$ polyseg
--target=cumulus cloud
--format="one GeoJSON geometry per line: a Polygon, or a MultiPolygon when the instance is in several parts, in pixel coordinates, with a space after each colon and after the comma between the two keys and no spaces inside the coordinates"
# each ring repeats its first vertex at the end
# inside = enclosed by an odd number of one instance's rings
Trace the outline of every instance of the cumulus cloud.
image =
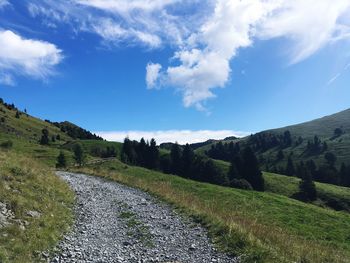
{"type": "Polygon", "coordinates": [[[227,83],[231,72],[230,61],[236,56],[239,49],[251,46],[255,39],[268,39],[280,37],[288,38],[293,44],[288,54],[291,63],[300,62],[313,54],[330,42],[349,37],[350,29],[350,23],[346,24],[342,23],[340,19],[350,7],[349,0],[327,0],[322,2],[315,0],[298,0],[294,1],[272,0],[263,1],[251,0],[240,1],[236,0],[217,0],[213,14],[202,26],[198,32],[194,32],[188,39],[189,45],[176,52],[174,58],[180,64],[175,66],[170,65],[162,74],[156,74],[164,78],[163,84],[173,86],[182,91],[184,107],[194,106],[199,109],[203,109],[202,103],[208,99],[215,97],[213,89],[224,87],[227,83]]]}
{"type": "Polygon", "coordinates": [[[5,72],[5,76],[9,76],[10,73],[22,75],[37,78],[44,79],[54,73],[54,67],[62,61],[62,51],[53,44],[43,41],[38,40],[26,39],[11,31],[7,30],[0,30],[0,71],[5,72]]]}
{"type": "Polygon", "coordinates": [[[142,138],[149,140],[152,138],[155,138],[158,144],[166,142],[178,142],[179,144],[194,143],[201,142],[205,141],[209,139],[223,139],[230,136],[241,137],[249,135],[251,133],[244,132],[240,132],[229,130],[199,130],[195,131],[191,130],[167,130],[163,131],[102,131],[94,132],[103,138],[109,141],[115,141],[122,142],[127,136],[132,140],[139,140],[142,138]]]}
{"type": "Polygon", "coordinates": [[[225,87],[230,80],[231,72],[230,62],[237,56],[240,49],[252,46],[256,40],[267,40],[277,38],[285,39],[285,52],[290,65],[298,63],[306,59],[324,47],[335,42],[350,38],[350,0],[344,0],[230,0],[123,0],[32,0],[30,5],[36,16],[43,15],[48,19],[47,10],[54,10],[52,19],[67,21],[74,21],[78,30],[88,31],[98,34],[103,40],[118,44],[126,42],[139,43],[151,48],[158,48],[168,44],[175,52],[166,65],[160,65],[155,61],[146,65],[146,83],[148,88],[154,87],[169,86],[173,87],[182,94],[184,107],[195,106],[199,111],[203,109],[207,100],[215,97],[215,89],[225,87]],[[42,8],[33,8],[34,5],[42,8]]]}

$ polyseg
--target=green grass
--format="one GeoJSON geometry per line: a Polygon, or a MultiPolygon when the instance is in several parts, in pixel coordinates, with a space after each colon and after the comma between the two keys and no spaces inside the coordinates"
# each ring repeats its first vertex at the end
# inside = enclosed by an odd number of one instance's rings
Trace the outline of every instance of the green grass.
{"type": "MultiPolygon", "coordinates": [[[[342,187],[329,184],[315,182],[319,200],[315,201],[315,205],[327,206],[339,210],[344,210],[350,213],[350,189],[346,187],[342,187]]],[[[282,175],[264,172],[265,186],[267,191],[275,193],[289,197],[293,197],[299,190],[299,185],[300,179],[295,177],[290,177],[282,175]]]]}
{"type": "MultiPolygon", "coordinates": [[[[350,189],[346,187],[337,186],[335,185],[315,182],[318,195],[318,200],[312,203],[323,207],[327,207],[338,210],[342,210],[350,212],[350,189]]],[[[299,189],[299,185],[300,179],[298,178],[272,173],[267,172],[263,172],[263,176],[265,180],[265,191],[289,197],[293,197],[298,193],[299,189]]],[[[227,162],[219,160],[214,160],[215,164],[222,169],[224,173],[228,172],[230,164],[227,162]]]]}
{"type": "Polygon", "coordinates": [[[12,152],[0,152],[0,202],[5,203],[15,215],[15,218],[27,223],[25,230],[21,229],[19,224],[14,222],[10,225],[0,229],[0,262],[9,263],[40,262],[40,253],[53,248],[72,222],[73,217],[71,208],[73,203],[74,195],[65,183],[55,176],[49,167],[34,160],[12,152]],[[27,216],[27,211],[36,211],[42,214],[39,218],[27,216]]]}
{"type": "MultiPolygon", "coordinates": [[[[336,167],[339,168],[343,162],[346,164],[350,165],[350,109],[328,116],[311,121],[299,124],[276,129],[263,131],[263,133],[270,133],[278,135],[283,134],[286,130],[290,131],[293,139],[295,140],[300,136],[304,139],[303,143],[297,146],[293,145],[290,147],[283,149],[285,158],[283,160],[276,162],[276,158],[277,154],[280,149],[279,147],[272,148],[265,152],[256,152],[257,156],[259,160],[265,160],[263,163],[262,169],[266,169],[264,165],[267,162],[270,168],[285,168],[287,163],[287,158],[290,154],[295,164],[312,159],[319,166],[325,164],[324,153],[322,153],[310,156],[306,156],[304,153],[307,146],[307,141],[312,140],[316,134],[321,140],[326,142],[328,146],[328,151],[334,153],[337,158],[336,167]],[[342,127],[344,134],[337,138],[333,138],[334,133],[334,129],[342,127]]],[[[201,154],[210,149],[212,145],[219,142],[216,142],[199,148],[194,152],[201,154]]],[[[249,136],[233,141],[240,143],[241,148],[249,144],[249,136]]],[[[230,139],[226,141],[222,140],[222,143],[229,143],[230,139]]]]}
{"type": "Polygon", "coordinates": [[[4,106],[0,103],[0,118],[5,118],[5,122],[0,124],[0,130],[2,134],[8,134],[27,139],[29,141],[33,142],[37,142],[40,140],[42,133],[42,129],[48,129],[50,138],[53,134],[55,136],[59,134],[61,138],[61,142],[56,142],[61,144],[72,139],[67,135],[68,134],[63,133],[60,129],[53,125],[40,119],[31,116],[24,113],[22,113],[19,119],[15,118],[16,112],[15,110],[9,110],[4,106]]]}
{"type": "Polygon", "coordinates": [[[97,175],[148,191],[184,210],[207,226],[214,241],[220,248],[233,254],[239,255],[244,254],[246,262],[350,262],[350,233],[346,230],[350,228],[350,214],[339,212],[300,202],[281,195],[270,193],[263,193],[229,188],[191,181],[176,176],[168,175],[138,167],[128,166],[118,161],[114,161],[81,168],[78,171],[97,175]]]}

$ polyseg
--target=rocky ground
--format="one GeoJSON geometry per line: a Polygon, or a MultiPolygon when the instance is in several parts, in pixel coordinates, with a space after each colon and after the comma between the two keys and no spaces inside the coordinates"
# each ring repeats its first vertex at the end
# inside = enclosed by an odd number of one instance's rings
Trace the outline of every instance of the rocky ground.
{"type": "Polygon", "coordinates": [[[203,263],[208,262],[238,262],[238,260],[219,253],[213,248],[207,236],[207,232],[189,219],[185,219],[172,210],[170,206],[158,201],[146,193],[129,187],[95,177],[64,172],[56,173],[69,183],[76,193],[77,197],[76,204],[76,223],[72,230],[57,247],[57,254],[50,261],[54,263],[61,262],[170,262],[192,263],[197,262],[203,263]]]}

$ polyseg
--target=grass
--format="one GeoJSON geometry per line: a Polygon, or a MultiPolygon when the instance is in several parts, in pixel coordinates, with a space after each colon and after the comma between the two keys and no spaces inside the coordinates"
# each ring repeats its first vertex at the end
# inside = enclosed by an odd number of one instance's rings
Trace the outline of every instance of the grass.
{"type": "MultiPolygon", "coordinates": [[[[312,203],[323,207],[328,207],[337,210],[342,210],[350,212],[350,189],[346,187],[343,187],[330,184],[315,182],[316,187],[318,195],[318,200],[312,203]]],[[[300,179],[296,177],[292,177],[268,172],[263,172],[263,176],[265,180],[265,191],[289,197],[293,197],[298,193],[299,189],[299,185],[300,179]]],[[[230,164],[227,162],[219,160],[214,160],[215,164],[226,174],[229,170],[230,164]]]]}
{"type": "Polygon", "coordinates": [[[300,202],[281,195],[234,189],[187,180],[176,176],[168,175],[138,167],[128,166],[118,161],[112,161],[104,163],[73,169],[77,171],[97,175],[128,185],[142,189],[149,192],[178,207],[207,226],[214,242],[223,250],[235,255],[244,255],[245,262],[350,262],[350,233],[345,230],[350,229],[350,214],[331,210],[300,202]]]}
{"type": "MultiPolygon", "coordinates": [[[[152,236],[150,232],[149,228],[140,221],[137,219],[137,215],[134,212],[126,210],[127,211],[123,211],[119,214],[119,218],[126,220],[126,224],[129,230],[128,230],[127,234],[137,239],[146,246],[148,247],[152,247],[153,245],[152,240],[152,236]]],[[[123,203],[121,207],[124,209],[127,209],[127,205],[123,203]]]]}
{"type": "MultiPolygon", "coordinates": [[[[315,202],[316,205],[327,206],[334,209],[338,210],[342,210],[350,212],[350,189],[346,187],[342,187],[329,184],[315,182],[319,200],[315,202]]],[[[264,172],[265,186],[267,191],[290,197],[296,194],[299,190],[299,185],[300,179],[295,177],[291,177],[277,174],[264,172]]]]}
{"type": "MultiPolygon", "coordinates": [[[[336,167],[339,169],[343,161],[346,165],[350,165],[350,109],[347,110],[328,116],[311,121],[299,124],[271,130],[263,131],[263,133],[270,133],[278,135],[283,134],[286,130],[290,131],[293,139],[295,140],[300,136],[304,139],[303,143],[297,146],[293,145],[284,149],[283,150],[285,158],[280,161],[276,161],[277,152],[281,149],[278,147],[272,148],[265,152],[256,152],[257,156],[259,160],[266,160],[262,163],[268,163],[270,169],[274,167],[279,168],[285,168],[287,163],[288,156],[291,155],[295,165],[301,161],[314,160],[317,166],[325,165],[324,152],[310,156],[306,156],[304,152],[305,152],[308,140],[312,140],[316,134],[322,141],[327,143],[328,147],[328,151],[334,153],[337,158],[336,167]],[[335,128],[340,128],[340,126],[345,133],[337,138],[333,138],[335,128]]],[[[219,141],[206,145],[195,150],[196,153],[203,154],[219,141]]],[[[249,142],[249,136],[233,141],[240,143],[241,148],[247,145],[251,146],[249,142]]],[[[222,141],[222,143],[228,143],[232,140],[222,141]]],[[[265,165],[262,165],[262,169],[265,169],[265,165]]]]}
{"type": "Polygon", "coordinates": [[[15,218],[26,224],[25,229],[21,229],[19,224],[14,222],[10,225],[0,229],[0,262],[8,263],[40,262],[40,252],[49,250],[55,246],[65,230],[67,230],[72,222],[72,212],[71,208],[73,203],[74,195],[65,183],[55,176],[53,172],[49,167],[34,160],[12,152],[0,152],[0,202],[5,203],[10,210],[15,214],[15,218]],[[27,215],[27,211],[36,211],[40,213],[41,217],[31,217],[27,215]]]}

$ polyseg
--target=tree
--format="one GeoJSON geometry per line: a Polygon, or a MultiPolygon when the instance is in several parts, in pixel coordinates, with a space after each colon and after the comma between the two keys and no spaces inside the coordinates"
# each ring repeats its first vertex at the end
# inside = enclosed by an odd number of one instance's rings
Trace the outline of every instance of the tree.
{"type": "Polygon", "coordinates": [[[293,161],[291,157],[289,155],[287,164],[286,169],[286,175],[291,176],[295,175],[295,169],[293,161]]]}
{"type": "Polygon", "coordinates": [[[250,183],[254,190],[260,191],[264,191],[264,179],[260,170],[258,161],[254,153],[251,149],[252,148],[248,147],[244,149],[243,154],[243,164],[244,168],[243,173],[243,179],[245,179],[250,183]]]}
{"type": "Polygon", "coordinates": [[[74,158],[77,164],[80,166],[83,164],[85,158],[83,150],[81,145],[80,144],[76,144],[74,148],[74,158]]]}
{"type": "Polygon", "coordinates": [[[327,152],[324,156],[324,157],[329,165],[330,167],[334,167],[334,165],[337,159],[335,155],[332,153],[331,152],[327,152]]]}
{"type": "Polygon", "coordinates": [[[299,184],[299,198],[305,201],[313,201],[317,199],[317,193],[315,185],[313,181],[310,173],[308,170],[304,170],[304,172],[302,175],[302,179],[299,184]]]}
{"type": "Polygon", "coordinates": [[[51,136],[51,141],[54,142],[56,141],[56,139],[54,135],[51,136]]]}
{"type": "Polygon", "coordinates": [[[128,164],[135,164],[137,158],[133,142],[128,138],[125,138],[124,141],[122,148],[121,155],[121,161],[128,164]]]}
{"type": "Polygon", "coordinates": [[[48,145],[49,143],[49,131],[45,128],[43,129],[42,130],[42,135],[40,140],[40,144],[43,145],[48,145]]]}
{"type": "Polygon", "coordinates": [[[179,143],[175,143],[174,145],[173,143],[170,154],[171,164],[171,169],[172,173],[179,175],[181,174],[181,170],[182,165],[181,160],[181,154],[182,156],[181,150],[178,144],[179,143]]]}
{"type": "Polygon", "coordinates": [[[340,128],[336,128],[334,131],[334,138],[336,138],[342,135],[343,134],[343,130],[340,128]]]}
{"type": "Polygon", "coordinates": [[[150,169],[158,169],[159,167],[159,151],[154,138],[152,138],[150,142],[149,148],[148,150],[147,167],[150,169]]]}
{"type": "Polygon", "coordinates": [[[17,111],[16,112],[15,118],[19,119],[20,117],[20,113],[21,112],[17,111]]]}
{"type": "Polygon", "coordinates": [[[66,159],[66,158],[63,152],[61,151],[57,158],[57,160],[56,167],[59,168],[65,168],[67,164],[66,159]]]}
{"type": "Polygon", "coordinates": [[[282,150],[279,150],[276,157],[276,161],[280,161],[284,159],[284,154],[282,150]]]}
{"type": "Polygon", "coordinates": [[[194,153],[190,145],[188,144],[186,144],[183,151],[182,156],[182,171],[181,171],[184,177],[189,178],[191,177],[191,172],[194,159],[194,153]]]}
{"type": "Polygon", "coordinates": [[[350,166],[347,166],[343,163],[342,163],[340,171],[340,184],[344,186],[350,187],[350,166]]]}

